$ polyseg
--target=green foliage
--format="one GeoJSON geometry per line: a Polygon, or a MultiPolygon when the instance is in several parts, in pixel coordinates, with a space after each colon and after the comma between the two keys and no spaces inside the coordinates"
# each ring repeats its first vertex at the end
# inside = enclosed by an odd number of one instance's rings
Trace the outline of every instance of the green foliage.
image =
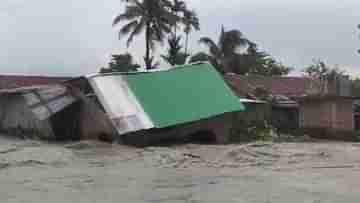
{"type": "Polygon", "coordinates": [[[210,61],[210,56],[207,54],[203,52],[198,52],[198,53],[190,57],[189,62],[189,63],[193,63],[200,62],[210,61]]]}
{"type": "Polygon", "coordinates": [[[168,44],[169,48],[166,55],[161,55],[162,58],[172,66],[177,65],[181,65],[185,64],[188,57],[187,51],[189,34],[193,29],[198,30],[200,29],[199,19],[198,18],[195,11],[189,10],[188,9],[185,2],[181,0],[172,0],[170,7],[171,13],[176,16],[180,19],[173,24],[173,31],[168,39],[168,44]],[[182,26],[184,31],[186,35],[185,48],[185,52],[182,51],[181,38],[177,32],[179,26],[182,26]]]}
{"type": "Polygon", "coordinates": [[[109,64],[108,68],[101,68],[100,73],[123,72],[131,72],[136,71],[141,67],[137,64],[134,64],[133,59],[133,57],[128,53],[125,54],[113,55],[112,54],[112,58],[109,64]]]}
{"type": "Polygon", "coordinates": [[[265,52],[259,51],[257,45],[253,43],[250,43],[250,45],[247,50],[247,53],[246,53],[241,56],[244,62],[243,64],[244,64],[242,69],[246,70],[247,68],[247,73],[268,76],[280,76],[289,74],[289,72],[293,69],[280,63],[275,60],[275,59],[265,52]]]}
{"type": "Polygon", "coordinates": [[[267,141],[272,139],[272,127],[268,124],[266,120],[260,121],[251,121],[244,119],[239,119],[236,121],[236,125],[232,130],[229,140],[231,143],[246,142],[256,141],[258,140],[267,141]]]}
{"type": "Polygon", "coordinates": [[[233,30],[225,31],[223,26],[221,30],[220,36],[216,44],[212,39],[208,37],[204,37],[200,38],[199,43],[205,45],[209,50],[208,56],[209,60],[219,71],[223,73],[230,72],[237,72],[236,69],[234,71],[234,67],[236,68],[239,61],[238,59],[239,57],[238,49],[245,47],[249,44],[249,40],[244,37],[242,33],[238,30],[233,30]]]}
{"type": "Polygon", "coordinates": [[[173,66],[176,65],[181,65],[185,64],[188,57],[185,53],[181,51],[182,47],[180,44],[181,38],[180,36],[171,35],[171,36],[168,40],[169,49],[167,51],[167,55],[162,55],[161,57],[168,63],[173,66]]]}
{"type": "Polygon", "coordinates": [[[247,73],[269,76],[275,76],[286,75],[293,69],[276,61],[275,59],[265,52],[259,51],[257,45],[246,38],[243,35],[240,31],[234,30],[226,31],[223,27],[217,44],[211,38],[204,37],[199,40],[200,43],[206,45],[209,49],[209,55],[201,52],[193,56],[190,60],[191,62],[205,60],[211,62],[220,72],[225,73],[230,72],[238,74],[249,74],[247,73]],[[239,49],[245,49],[245,52],[239,52],[239,49]]]}

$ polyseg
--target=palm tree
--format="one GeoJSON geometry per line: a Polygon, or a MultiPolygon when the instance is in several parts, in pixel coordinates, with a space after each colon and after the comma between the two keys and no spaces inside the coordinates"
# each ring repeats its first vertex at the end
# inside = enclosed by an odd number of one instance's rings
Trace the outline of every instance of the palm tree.
{"type": "Polygon", "coordinates": [[[223,73],[228,72],[234,72],[238,67],[240,60],[241,56],[238,52],[239,48],[245,47],[245,46],[249,45],[250,41],[244,37],[242,33],[238,30],[225,31],[224,27],[222,27],[221,33],[217,44],[211,38],[207,37],[203,37],[198,41],[209,48],[209,57],[208,55],[209,60],[219,71],[223,73]]]}
{"type": "Polygon", "coordinates": [[[106,68],[101,68],[100,73],[122,72],[131,72],[138,71],[138,70],[140,67],[140,65],[136,64],[131,54],[130,53],[126,53],[124,54],[116,54],[112,55],[112,58],[110,62],[109,61],[109,66],[106,68]]]}
{"type": "Polygon", "coordinates": [[[127,44],[128,47],[136,36],[140,35],[145,29],[146,52],[144,58],[145,64],[147,69],[152,69],[154,57],[150,55],[152,50],[153,52],[155,46],[155,42],[159,42],[162,43],[166,35],[171,32],[171,28],[178,19],[177,16],[172,13],[170,9],[171,2],[167,0],[121,0],[127,3],[125,10],[125,12],[119,15],[115,18],[113,22],[113,26],[123,22],[127,22],[122,27],[119,32],[119,36],[128,35],[127,44]]]}
{"type": "Polygon", "coordinates": [[[190,32],[194,29],[198,31],[199,29],[200,31],[200,25],[199,20],[195,11],[191,10],[187,10],[189,11],[184,12],[183,22],[184,26],[184,31],[186,35],[185,46],[185,55],[189,54],[188,53],[188,48],[189,36],[190,32]]]}
{"type": "MultiPolygon", "coordinates": [[[[169,6],[171,11],[175,16],[179,16],[179,13],[185,13],[183,12],[187,11],[186,4],[184,1],[180,0],[172,0],[172,4],[170,5],[169,6]]],[[[179,22],[175,22],[173,26],[174,26],[174,34],[176,38],[177,33],[177,29],[178,25],[176,24],[179,22]]]]}

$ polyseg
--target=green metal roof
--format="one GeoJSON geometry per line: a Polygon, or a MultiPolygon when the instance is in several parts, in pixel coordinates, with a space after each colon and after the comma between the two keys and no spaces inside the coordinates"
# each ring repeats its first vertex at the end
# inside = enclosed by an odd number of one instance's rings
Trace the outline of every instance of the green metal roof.
{"type": "Polygon", "coordinates": [[[241,111],[245,108],[224,81],[221,75],[209,64],[198,64],[196,65],[188,65],[172,69],[168,71],[163,71],[147,73],[142,73],[123,75],[125,78],[130,88],[145,111],[149,116],[153,122],[156,128],[162,128],[203,119],[219,115],[228,112],[241,111]]]}

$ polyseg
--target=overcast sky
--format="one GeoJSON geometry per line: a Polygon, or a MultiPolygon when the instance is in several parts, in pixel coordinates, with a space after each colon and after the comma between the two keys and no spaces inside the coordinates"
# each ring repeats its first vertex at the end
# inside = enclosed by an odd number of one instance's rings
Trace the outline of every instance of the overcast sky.
{"type": "MultiPolygon", "coordinates": [[[[0,74],[10,73],[23,74],[62,75],[77,75],[95,72],[108,61],[111,53],[117,53],[129,51],[135,55],[140,63],[144,50],[144,42],[142,38],[135,41],[129,49],[124,46],[125,42],[117,39],[116,29],[112,28],[111,23],[114,16],[122,11],[120,0],[93,1],[85,0],[1,0],[0,7],[0,74]]],[[[333,65],[337,64],[351,74],[360,76],[360,56],[355,52],[360,46],[359,33],[356,27],[360,22],[360,0],[303,0],[299,1],[273,0],[187,0],[190,6],[198,12],[201,22],[201,31],[191,35],[191,48],[193,52],[203,49],[196,43],[200,36],[207,36],[217,39],[222,24],[228,29],[236,28],[242,31],[246,37],[256,42],[266,51],[285,64],[295,67],[298,71],[311,62],[313,58],[320,58],[333,65]]],[[[158,47],[157,52],[163,52],[163,48],[158,47]]]]}

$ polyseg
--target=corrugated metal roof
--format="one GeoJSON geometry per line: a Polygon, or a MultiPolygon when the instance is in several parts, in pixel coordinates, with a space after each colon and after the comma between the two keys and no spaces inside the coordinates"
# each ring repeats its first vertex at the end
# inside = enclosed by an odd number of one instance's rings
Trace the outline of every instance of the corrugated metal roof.
{"type": "Polygon", "coordinates": [[[103,106],[117,128],[120,134],[144,129],[157,128],[162,128],[200,120],[223,114],[228,112],[241,111],[245,108],[224,81],[219,73],[209,64],[195,64],[163,71],[141,73],[102,75],[92,76],[88,78],[90,83],[103,106]]]}
{"type": "Polygon", "coordinates": [[[45,85],[43,86],[33,86],[17,88],[0,90],[0,95],[10,95],[14,94],[23,96],[25,100],[27,105],[35,115],[38,119],[43,120],[47,119],[52,115],[62,110],[76,101],[78,100],[69,92],[67,87],[62,85],[45,85]]]}
{"type": "Polygon", "coordinates": [[[260,100],[256,100],[250,99],[242,98],[241,97],[240,102],[245,103],[253,103],[260,104],[264,104],[267,102],[260,100]]]}
{"type": "Polygon", "coordinates": [[[70,77],[61,77],[41,76],[21,75],[0,75],[0,89],[7,89],[12,88],[25,87],[39,85],[47,85],[60,83],[66,80],[70,79],[70,77]]]}
{"type": "Polygon", "coordinates": [[[117,130],[119,134],[124,134],[126,133],[140,130],[153,128],[154,126],[147,114],[145,112],[135,96],[134,96],[127,83],[123,76],[115,74],[115,75],[98,76],[89,78],[90,85],[93,87],[94,91],[117,130]]]}

